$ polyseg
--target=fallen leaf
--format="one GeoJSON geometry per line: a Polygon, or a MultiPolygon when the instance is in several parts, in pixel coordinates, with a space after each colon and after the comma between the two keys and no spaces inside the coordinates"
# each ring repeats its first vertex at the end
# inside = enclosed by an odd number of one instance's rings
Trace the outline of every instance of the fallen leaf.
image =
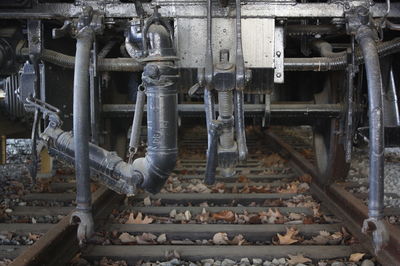
{"type": "Polygon", "coordinates": [[[275,166],[281,164],[283,164],[285,161],[281,156],[275,153],[272,154],[263,159],[263,164],[268,167],[275,166]]]}
{"type": "Polygon", "coordinates": [[[288,254],[288,255],[290,258],[287,262],[292,265],[308,263],[308,262],[312,262],[312,260],[308,258],[306,258],[301,254],[296,255],[292,255],[288,254]]]}
{"type": "Polygon", "coordinates": [[[293,181],[295,182],[292,182],[288,184],[287,184],[286,188],[279,188],[278,191],[280,193],[298,193],[299,189],[298,188],[299,183],[297,181],[293,181]]]}
{"type": "Polygon", "coordinates": [[[247,193],[245,194],[250,193],[250,189],[248,185],[249,184],[245,184],[242,189],[239,190],[239,193],[247,193]]]}
{"type": "Polygon", "coordinates": [[[243,235],[239,234],[240,235],[236,235],[230,242],[230,244],[238,245],[240,246],[244,243],[245,243],[246,240],[244,239],[243,235]]]}
{"type": "Polygon", "coordinates": [[[301,214],[295,213],[290,213],[289,215],[289,219],[292,220],[298,220],[302,219],[303,216],[301,214]]]}
{"type": "Polygon", "coordinates": [[[289,245],[298,242],[298,241],[299,240],[295,239],[292,238],[298,234],[298,230],[292,227],[286,229],[286,234],[282,236],[282,235],[278,233],[277,235],[279,240],[278,243],[278,244],[283,245],[289,245]]]}
{"type": "Polygon", "coordinates": [[[156,244],[157,235],[156,237],[154,234],[148,233],[144,233],[140,236],[136,236],[136,242],[139,244],[156,244]]]}
{"type": "Polygon", "coordinates": [[[236,221],[235,220],[235,213],[229,210],[224,210],[217,213],[213,213],[212,215],[212,218],[216,220],[224,220],[230,222],[236,221]]]}
{"type": "Polygon", "coordinates": [[[156,243],[162,244],[166,242],[167,241],[166,234],[162,234],[160,235],[159,235],[156,241],[158,242],[156,243]]]}
{"type": "Polygon", "coordinates": [[[192,216],[189,210],[186,210],[184,214],[185,216],[186,221],[189,221],[190,220],[192,216]]]}
{"type": "Polygon", "coordinates": [[[29,233],[28,238],[31,240],[36,241],[42,236],[38,234],[37,234],[29,233]]]}
{"type": "Polygon", "coordinates": [[[210,213],[205,210],[207,209],[203,208],[202,211],[202,213],[196,216],[196,220],[197,220],[203,223],[204,222],[208,222],[208,221],[210,217],[210,213]]]}
{"type": "Polygon", "coordinates": [[[132,243],[136,242],[136,237],[126,232],[122,233],[119,237],[119,240],[123,243],[132,243]]]}
{"type": "Polygon", "coordinates": [[[130,213],[129,217],[125,224],[149,224],[153,222],[153,219],[147,216],[146,215],[143,219],[143,216],[141,212],[139,212],[136,217],[135,219],[133,213],[130,213]]]}
{"type": "Polygon", "coordinates": [[[228,240],[227,233],[218,232],[220,233],[216,233],[213,237],[213,243],[217,245],[224,245],[228,244],[229,238],[228,240]]]}
{"type": "Polygon", "coordinates": [[[312,176],[308,174],[305,174],[301,176],[300,175],[299,179],[301,182],[310,183],[311,183],[312,179],[312,176]]]}
{"type": "Polygon", "coordinates": [[[366,253],[354,253],[350,255],[349,261],[352,262],[358,262],[362,259],[365,254],[366,253]]]}
{"type": "Polygon", "coordinates": [[[249,181],[249,180],[246,176],[242,175],[238,177],[238,182],[241,183],[248,183],[249,181]]]}
{"type": "Polygon", "coordinates": [[[145,199],[144,197],[143,203],[144,201],[144,206],[151,206],[152,202],[151,204],[151,200],[150,197],[146,197],[145,199]]]}
{"type": "Polygon", "coordinates": [[[170,211],[169,216],[171,218],[175,218],[176,214],[177,216],[177,211],[174,209],[170,211]]]}

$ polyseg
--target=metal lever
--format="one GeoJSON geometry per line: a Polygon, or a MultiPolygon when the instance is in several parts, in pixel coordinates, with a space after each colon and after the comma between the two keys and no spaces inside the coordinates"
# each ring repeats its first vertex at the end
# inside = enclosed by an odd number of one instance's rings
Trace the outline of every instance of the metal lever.
{"type": "Polygon", "coordinates": [[[245,71],[243,53],[242,45],[241,20],[241,0],[236,0],[236,58],[236,80],[235,103],[235,123],[236,135],[238,146],[239,161],[242,161],[246,159],[248,151],[246,141],[244,119],[244,93],[243,93],[245,86],[245,71]]]}
{"type": "Polygon", "coordinates": [[[72,22],[68,20],[66,20],[61,28],[56,28],[52,29],[52,37],[53,39],[57,39],[65,36],[71,32],[72,28],[72,22]]]}
{"type": "Polygon", "coordinates": [[[207,163],[206,167],[204,183],[208,185],[211,185],[215,183],[215,177],[218,161],[217,156],[218,158],[218,140],[222,130],[223,125],[222,121],[214,120],[210,123],[209,128],[209,144],[207,152],[207,163]]]}
{"type": "Polygon", "coordinates": [[[145,100],[145,89],[143,85],[142,84],[138,86],[137,91],[137,96],[136,100],[135,111],[132,124],[131,135],[129,145],[129,163],[132,163],[133,157],[136,153],[138,149],[139,145],[140,137],[140,130],[142,122],[145,100]]]}

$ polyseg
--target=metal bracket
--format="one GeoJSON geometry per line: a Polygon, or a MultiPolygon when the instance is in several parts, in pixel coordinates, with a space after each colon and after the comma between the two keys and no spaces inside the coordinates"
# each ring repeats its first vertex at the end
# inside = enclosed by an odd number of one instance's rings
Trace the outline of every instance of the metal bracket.
{"type": "Polygon", "coordinates": [[[390,236],[384,220],[383,219],[375,218],[369,218],[364,220],[362,230],[363,233],[366,234],[369,232],[372,232],[373,241],[374,249],[375,253],[377,253],[384,248],[388,244],[390,236]]]}
{"type": "Polygon", "coordinates": [[[274,59],[275,63],[274,74],[274,82],[277,83],[284,83],[284,28],[280,26],[275,28],[275,54],[274,59]]]}
{"type": "Polygon", "coordinates": [[[37,57],[41,54],[43,47],[43,36],[42,25],[41,20],[28,20],[27,27],[28,38],[29,48],[29,54],[34,56],[37,57]]]}

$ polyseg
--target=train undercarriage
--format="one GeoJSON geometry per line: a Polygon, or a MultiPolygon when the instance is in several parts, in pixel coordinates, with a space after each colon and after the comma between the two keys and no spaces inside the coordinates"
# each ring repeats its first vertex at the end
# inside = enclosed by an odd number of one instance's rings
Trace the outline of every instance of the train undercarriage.
{"type": "Polygon", "coordinates": [[[120,0],[80,1],[23,0],[19,1],[1,1],[0,6],[0,63],[2,116],[12,120],[15,126],[22,124],[30,127],[34,153],[30,167],[32,178],[36,176],[39,153],[45,148],[54,157],[75,164],[77,187],[77,206],[72,221],[79,221],[78,238],[83,242],[93,231],[91,208],[90,177],[121,194],[134,195],[139,187],[153,193],[159,192],[175,166],[178,152],[178,129],[183,124],[206,124],[208,135],[207,164],[204,183],[214,184],[217,166],[222,176],[235,176],[235,166],[247,158],[245,124],[254,124],[264,127],[271,125],[312,125],[314,133],[314,148],[321,184],[326,185],[347,175],[354,143],[360,139],[367,139],[370,147],[369,189],[369,218],[364,223],[364,231],[372,230],[376,250],[382,249],[389,239],[383,223],[383,158],[384,146],[398,146],[400,120],[398,96],[400,37],[400,3],[388,0],[384,2],[360,1],[300,1],[284,0],[226,1],[196,0],[124,1],[120,0]],[[142,125],[147,125],[147,151],[144,157],[137,157],[143,134],[142,125]]]}

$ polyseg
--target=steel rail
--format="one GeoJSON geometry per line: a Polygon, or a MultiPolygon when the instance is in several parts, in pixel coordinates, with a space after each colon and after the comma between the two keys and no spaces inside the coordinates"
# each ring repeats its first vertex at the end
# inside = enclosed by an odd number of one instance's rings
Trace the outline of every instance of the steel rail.
{"type": "MultiPolygon", "coordinates": [[[[69,224],[72,212],[55,225],[44,235],[40,239],[27,249],[10,264],[10,266],[53,265],[66,265],[76,254],[79,250],[79,242],[76,233],[77,226],[69,224]]],[[[95,220],[98,221],[105,218],[116,204],[117,204],[122,200],[122,196],[115,193],[110,190],[103,188],[99,188],[92,196],[93,215],[95,220]]]]}
{"type": "MultiPolygon", "coordinates": [[[[320,200],[324,202],[335,215],[344,219],[348,228],[354,236],[356,236],[362,245],[374,255],[374,250],[372,237],[361,232],[363,221],[368,218],[368,207],[353,195],[349,192],[345,190],[343,186],[333,184],[324,188],[315,182],[313,182],[311,186],[311,192],[317,196],[320,200]]],[[[376,255],[378,262],[384,265],[400,265],[400,229],[384,221],[384,222],[388,229],[390,236],[389,244],[386,248],[382,250],[376,255]]],[[[286,155],[293,161],[296,166],[313,177],[313,180],[317,180],[318,173],[312,164],[292,147],[272,132],[268,131],[267,134],[268,138],[276,144],[280,148],[284,150],[286,155]]]]}

